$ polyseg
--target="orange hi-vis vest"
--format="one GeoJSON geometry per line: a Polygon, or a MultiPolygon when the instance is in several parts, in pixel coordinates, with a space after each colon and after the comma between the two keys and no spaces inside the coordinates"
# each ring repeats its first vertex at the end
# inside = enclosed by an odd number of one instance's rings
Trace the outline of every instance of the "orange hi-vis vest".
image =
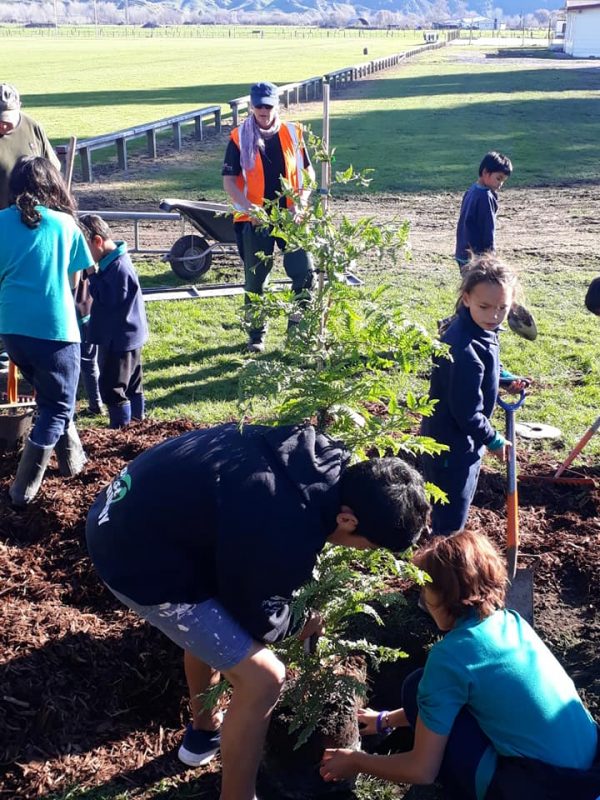
{"type": "MultiPolygon", "coordinates": [[[[278,133],[283,153],[285,168],[285,177],[295,192],[300,192],[303,185],[303,171],[304,167],[302,126],[298,123],[282,123],[278,133]]],[[[240,190],[253,205],[262,206],[264,202],[265,181],[262,160],[257,152],[253,168],[248,171],[243,170],[236,178],[236,184],[240,190]]],[[[249,221],[250,217],[242,207],[237,206],[238,210],[233,217],[236,222],[249,221]]],[[[231,132],[231,138],[240,150],[240,125],[231,132]]],[[[291,199],[287,197],[287,205],[291,208],[292,203],[291,199]]]]}

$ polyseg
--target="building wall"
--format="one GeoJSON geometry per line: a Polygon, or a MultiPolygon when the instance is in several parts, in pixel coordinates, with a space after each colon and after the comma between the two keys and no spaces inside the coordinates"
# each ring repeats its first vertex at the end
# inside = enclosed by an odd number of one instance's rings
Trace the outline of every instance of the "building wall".
{"type": "Polygon", "coordinates": [[[600,7],[581,10],[573,9],[567,9],[567,18],[564,51],[574,57],[600,57],[600,7]]]}

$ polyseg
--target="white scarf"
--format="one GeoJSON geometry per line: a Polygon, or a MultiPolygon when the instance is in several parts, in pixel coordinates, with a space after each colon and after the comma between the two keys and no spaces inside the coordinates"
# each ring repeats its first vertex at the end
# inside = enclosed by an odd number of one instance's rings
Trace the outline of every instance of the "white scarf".
{"type": "Polygon", "coordinates": [[[261,129],[252,112],[242,124],[240,128],[240,150],[241,166],[244,172],[251,170],[254,166],[256,157],[259,150],[264,152],[265,148],[265,140],[270,138],[279,132],[281,125],[281,121],[278,114],[277,114],[271,127],[267,130],[261,129]]]}

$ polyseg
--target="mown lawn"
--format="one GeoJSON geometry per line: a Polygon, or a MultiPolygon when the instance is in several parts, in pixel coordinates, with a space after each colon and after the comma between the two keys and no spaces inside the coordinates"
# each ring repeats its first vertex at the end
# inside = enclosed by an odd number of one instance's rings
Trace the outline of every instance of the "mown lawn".
{"type": "Polygon", "coordinates": [[[411,36],[389,37],[383,31],[366,39],[357,31],[345,37],[297,38],[234,38],[187,38],[171,37],[141,38],[17,37],[0,39],[0,73],[5,81],[16,84],[22,94],[24,108],[45,126],[54,143],[64,142],[71,134],[82,138],[112,131],[213,104],[227,104],[229,100],[247,93],[250,83],[264,79],[283,84],[322,74],[327,71],[402,51],[423,40],[422,32],[411,32],[411,36]],[[362,52],[367,47],[368,57],[362,52]]]}
{"type": "MultiPolygon", "coordinates": [[[[336,149],[334,169],[351,163],[375,169],[371,186],[361,199],[373,203],[368,212],[377,215],[378,197],[385,193],[397,197],[400,216],[426,204],[426,197],[439,197],[457,212],[458,195],[473,179],[482,153],[495,146],[512,156],[516,169],[509,182],[511,189],[576,185],[595,187],[600,181],[597,145],[600,137],[600,70],[595,63],[548,58],[546,50],[495,47],[483,49],[463,42],[422,57],[335,94],[332,105],[331,140],[336,149]]],[[[100,41],[50,38],[3,40],[0,55],[1,74],[20,85],[28,108],[45,123],[55,142],[73,132],[84,136],[232,97],[247,91],[248,83],[261,76],[280,82],[311,76],[320,70],[363,60],[364,38],[334,40],[148,39],[100,41]],[[81,64],[85,64],[85,86],[81,79],[81,64]],[[264,63],[277,65],[265,74],[264,63]]],[[[581,308],[586,284],[596,274],[599,244],[578,249],[568,226],[556,236],[556,254],[546,253],[549,269],[540,266],[538,255],[519,251],[519,230],[502,221],[527,288],[528,303],[537,313],[541,334],[535,346],[525,346],[510,333],[502,338],[504,357],[513,369],[533,375],[539,385],[522,416],[559,425],[565,432],[565,448],[574,442],[594,419],[598,408],[597,320],[581,308]]],[[[163,418],[185,415],[206,423],[238,416],[236,372],[245,358],[238,320],[239,298],[150,304],[148,310],[153,335],[144,353],[150,414],[163,418]]],[[[103,171],[101,183],[82,188],[112,196],[123,209],[129,201],[155,211],[161,195],[223,199],[220,169],[226,138],[210,136],[178,157],[172,153],[155,164],[139,159],[128,176],[103,171]]],[[[387,301],[405,306],[408,316],[417,316],[430,330],[451,305],[457,278],[450,259],[454,217],[446,224],[447,245],[443,253],[389,274],[368,263],[357,266],[373,286],[384,279],[390,283],[387,301]]],[[[175,279],[162,263],[144,260],[139,266],[145,283],[173,283],[175,279]]],[[[308,104],[289,112],[320,129],[320,104],[308,104]]],[[[370,57],[398,50],[398,39],[368,39],[370,57]]],[[[425,212],[413,227],[413,237],[424,239],[437,227],[434,213],[429,223],[425,212]]],[[[594,223],[598,204],[572,211],[594,223]]],[[[268,346],[276,348],[283,330],[272,330],[268,346]]],[[[552,202],[545,209],[543,199],[536,211],[542,221],[552,202]]],[[[340,209],[352,211],[352,199],[348,196],[340,209]]],[[[594,441],[586,452],[600,452],[594,441]]]]}

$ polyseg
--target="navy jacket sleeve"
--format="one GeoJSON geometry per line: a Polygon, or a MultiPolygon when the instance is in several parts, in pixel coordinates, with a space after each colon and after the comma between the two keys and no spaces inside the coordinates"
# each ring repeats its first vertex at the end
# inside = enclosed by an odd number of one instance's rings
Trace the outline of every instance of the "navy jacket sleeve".
{"type": "Polygon", "coordinates": [[[313,565],[316,559],[315,547],[300,550],[295,544],[299,530],[290,519],[290,525],[281,528],[278,542],[273,537],[271,546],[267,551],[254,543],[262,536],[258,533],[253,536],[252,529],[247,527],[242,537],[228,537],[227,549],[223,548],[223,537],[216,550],[219,599],[245,630],[259,642],[274,643],[298,632],[302,623],[293,617],[291,606],[293,592],[311,577],[313,565]]]}
{"type": "Polygon", "coordinates": [[[466,435],[471,436],[477,445],[487,445],[493,440],[496,432],[484,412],[484,399],[482,389],[484,373],[484,365],[472,346],[468,345],[458,352],[452,351],[453,362],[449,372],[448,403],[449,409],[458,426],[466,435]]]}
{"type": "Polygon", "coordinates": [[[124,303],[128,296],[130,290],[128,273],[114,265],[110,277],[105,279],[105,276],[100,272],[93,273],[89,276],[90,286],[90,291],[92,298],[107,309],[116,307],[124,303]]]}
{"type": "Polygon", "coordinates": [[[473,236],[473,241],[477,241],[477,247],[476,252],[481,253],[495,249],[495,226],[497,207],[497,202],[491,191],[486,192],[482,192],[477,206],[476,223],[477,229],[473,236]]]}

